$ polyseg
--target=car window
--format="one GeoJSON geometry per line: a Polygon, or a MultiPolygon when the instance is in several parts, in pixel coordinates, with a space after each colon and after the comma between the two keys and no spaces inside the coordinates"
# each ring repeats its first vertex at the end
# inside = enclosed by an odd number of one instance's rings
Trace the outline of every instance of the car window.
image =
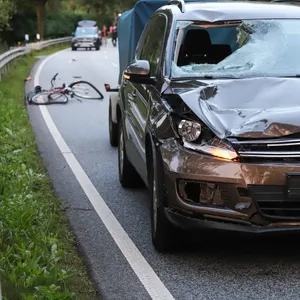
{"type": "Polygon", "coordinates": [[[250,19],[246,20],[234,20],[213,24],[203,22],[185,21],[179,21],[177,25],[177,35],[173,53],[172,72],[172,78],[193,77],[234,78],[269,77],[298,77],[300,73],[300,61],[299,57],[300,45],[300,30],[299,32],[300,19],[250,19]]]}
{"type": "Polygon", "coordinates": [[[76,36],[81,35],[93,35],[97,34],[97,29],[93,27],[78,27],[76,30],[75,34],[76,36]]]}
{"type": "Polygon", "coordinates": [[[163,48],[164,43],[164,39],[167,23],[167,18],[163,15],[158,15],[153,17],[148,25],[144,36],[141,41],[142,45],[137,58],[141,60],[145,60],[149,61],[150,65],[150,76],[155,77],[157,73],[159,62],[160,64],[160,59],[163,48]]]}

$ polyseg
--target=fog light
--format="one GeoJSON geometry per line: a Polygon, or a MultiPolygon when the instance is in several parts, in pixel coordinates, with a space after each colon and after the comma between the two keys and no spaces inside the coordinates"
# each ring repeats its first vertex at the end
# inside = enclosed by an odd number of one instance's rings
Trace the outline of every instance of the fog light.
{"type": "Polygon", "coordinates": [[[221,195],[218,184],[212,183],[206,183],[181,180],[180,180],[178,184],[178,188],[180,196],[183,200],[187,202],[191,202],[204,205],[221,206],[223,205],[223,201],[221,195]]]}
{"type": "Polygon", "coordinates": [[[212,204],[215,194],[217,187],[217,185],[212,183],[203,183],[205,184],[200,184],[200,203],[205,204],[212,204]]]}

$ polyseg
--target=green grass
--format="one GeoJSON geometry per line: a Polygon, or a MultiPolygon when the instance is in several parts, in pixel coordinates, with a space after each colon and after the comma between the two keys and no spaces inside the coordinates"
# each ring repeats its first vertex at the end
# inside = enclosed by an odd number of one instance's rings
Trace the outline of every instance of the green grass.
{"type": "Polygon", "coordinates": [[[26,299],[48,300],[79,299],[99,299],[89,279],[83,262],[76,250],[75,238],[69,229],[67,219],[62,210],[61,203],[57,198],[52,188],[51,181],[47,174],[37,149],[34,136],[24,103],[24,78],[29,75],[31,69],[36,61],[36,56],[46,55],[67,46],[56,46],[44,50],[32,53],[19,59],[0,83],[0,274],[2,289],[5,299],[11,300],[26,299]]]}

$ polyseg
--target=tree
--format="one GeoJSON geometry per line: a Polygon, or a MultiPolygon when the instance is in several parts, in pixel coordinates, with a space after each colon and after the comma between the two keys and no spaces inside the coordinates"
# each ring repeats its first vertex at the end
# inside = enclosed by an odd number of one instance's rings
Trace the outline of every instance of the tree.
{"type": "Polygon", "coordinates": [[[44,27],[45,11],[45,7],[47,0],[34,0],[36,4],[37,19],[38,25],[38,32],[40,35],[40,39],[43,40],[44,38],[44,27]]]}
{"type": "Polygon", "coordinates": [[[15,11],[15,7],[14,3],[9,0],[0,0],[0,32],[9,27],[9,22],[12,16],[15,11]]]}

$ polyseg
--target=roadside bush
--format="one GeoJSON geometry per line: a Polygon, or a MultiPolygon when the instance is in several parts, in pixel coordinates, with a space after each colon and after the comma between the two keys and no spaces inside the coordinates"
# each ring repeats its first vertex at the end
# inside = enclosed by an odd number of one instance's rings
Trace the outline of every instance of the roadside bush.
{"type": "MultiPolygon", "coordinates": [[[[36,54],[32,53],[19,59],[16,66],[8,73],[0,83],[0,281],[5,300],[63,300],[67,299],[86,300],[97,299],[95,291],[92,286],[84,269],[84,265],[75,250],[75,240],[68,227],[66,217],[63,213],[60,201],[55,197],[50,179],[46,172],[36,146],[35,139],[24,103],[24,79],[28,74],[36,60],[36,54]]],[[[40,51],[38,55],[46,55],[63,46],[53,46],[53,49],[49,48],[40,51]]]]}

